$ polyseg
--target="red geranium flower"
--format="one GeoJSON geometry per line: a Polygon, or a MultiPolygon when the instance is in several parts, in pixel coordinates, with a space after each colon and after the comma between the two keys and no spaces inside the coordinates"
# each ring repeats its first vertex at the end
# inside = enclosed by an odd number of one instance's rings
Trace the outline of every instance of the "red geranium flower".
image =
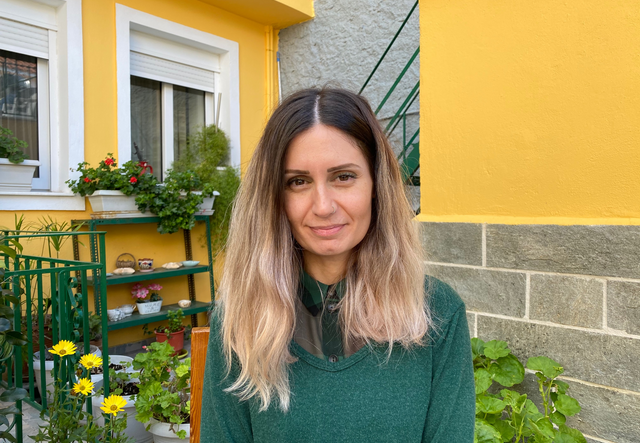
{"type": "Polygon", "coordinates": [[[130,183],[134,184],[138,181],[136,177],[131,177],[129,181],[130,181],[130,183]]]}
{"type": "Polygon", "coordinates": [[[92,181],[87,177],[85,177],[84,180],[85,183],[89,183],[92,181]]]}
{"type": "Polygon", "coordinates": [[[114,159],[112,158],[108,158],[105,160],[105,164],[109,166],[113,164],[114,163],[114,159]]]}

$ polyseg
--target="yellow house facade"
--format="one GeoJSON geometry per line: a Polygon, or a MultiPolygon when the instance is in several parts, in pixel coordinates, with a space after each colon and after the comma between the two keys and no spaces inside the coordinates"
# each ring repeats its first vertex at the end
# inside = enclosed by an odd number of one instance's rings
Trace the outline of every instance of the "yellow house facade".
{"type": "MultiPolygon", "coordinates": [[[[14,229],[14,217],[24,214],[26,222],[42,225],[44,217],[63,223],[90,218],[92,209],[87,199],[71,193],[65,181],[77,177],[73,170],[84,160],[94,167],[111,152],[120,165],[136,157],[136,150],[153,149],[144,155],[152,156],[156,173],[167,170],[182,139],[199,125],[218,122],[231,141],[230,164],[240,168],[248,161],[268,115],[278,99],[275,51],[278,28],[309,19],[313,16],[312,0],[124,0],[1,0],[0,5],[0,56],[3,66],[1,126],[10,128],[17,137],[30,142],[27,151],[29,158],[40,162],[31,190],[0,188],[0,226],[14,229]]],[[[153,257],[157,264],[184,259],[183,235],[158,235],[153,224],[107,226],[107,270],[114,268],[116,259],[123,252],[133,253],[136,258],[153,257]]],[[[183,276],[159,281],[164,287],[161,295],[168,295],[172,302],[188,297],[183,276]]],[[[129,285],[117,285],[109,288],[107,309],[131,302],[129,285]]],[[[193,230],[193,258],[207,263],[203,224],[199,222],[193,230]]],[[[142,336],[138,327],[109,333],[110,345],[134,341],[142,336]]],[[[209,279],[203,275],[196,275],[197,299],[206,301],[210,298],[209,279]]],[[[88,244],[80,246],[80,259],[88,259],[88,244]]],[[[70,242],[61,251],[70,259],[72,255],[70,242]]]]}

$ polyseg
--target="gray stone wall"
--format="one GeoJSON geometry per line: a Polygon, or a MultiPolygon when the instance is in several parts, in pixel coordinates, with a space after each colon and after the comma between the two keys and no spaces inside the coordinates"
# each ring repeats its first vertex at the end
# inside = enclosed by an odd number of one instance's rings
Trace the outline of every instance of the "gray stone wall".
{"type": "MultiPolygon", "coordinates": [[[[507,341],[513,352],[524,362],[530,357],[544,355],[556,360],[566,369],[562,378],[571,385],[569,393],[579,400],[583,410],[568,423],[581,430],[590,442],[640,443],[640,292],[640,226],[492,225],[488,224],[440,223],[423,223],[423,240],[428,256],[428,272],[453,286],[466,302],[471,335],[487,340],[498,339],[507,341]]],[[[522,389],[537,398],[537,386],[529,373],[522,389]]]]}

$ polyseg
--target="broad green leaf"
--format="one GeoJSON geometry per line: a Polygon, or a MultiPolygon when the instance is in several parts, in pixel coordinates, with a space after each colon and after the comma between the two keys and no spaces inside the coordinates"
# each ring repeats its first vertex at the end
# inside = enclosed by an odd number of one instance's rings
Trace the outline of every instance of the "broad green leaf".
{"type": "Polygon", "coordinates": [[[554,411],[551,415],[550,417],[553,422],[557,425],[561,425],[565,424],[566,420],[566,418],[563,414],[558,411],[554,411]]]}
{"type": "Polygon", "coordinates": [[[476,411],[489,414],[496,414],[500,412],[505,408],[506,404],[504,401],[494,398],[486,396],[481,396],[476,399],[476,411]]]}
{"type": "Polygon", "coordinates": [[[485,343],[484,353],[487,357],[491,359],[496,360],[502,357],[505,357],[511,353],[506,342],[497,340],[493,340],[485,343]]]}
{"type": "Polygon", "coordinates": [[[572,416],[580,412],[581,408],[577,400],[565,394],[559,394],[557,400],[554,404],[557,410],[566,416],[572,416]]]}
{"type": "Polygon", "coordinates": [[[579,430],[571,428],[565,425],[561,425],[558,432],[556,441],[560,443],[587,443],[587,440],[579,430]],[[564,438],[570,437],[574,440],[561,440],[557,437],[561,436],[564,438]]]}
{"type": "Polygon", "coordinates": [[[493,380],[506,387],[510,387],[516,384],[521,383],[524,379],[524,367],[514,355],[511,354],[500,358],[491,364],[488,369],[492,376],[493,380]]]}
{"type": "Polygon", "coordinates": [[[528,419],[528,423],[534,434],[536,442],[543,443],[551,443],[556,433],[551,422],[543,416],[536,421],[528,419]]]}
{"type": "Polygon", "coordinates": [[[28,338],[23,334],[17,331],[8,331],[5,333],[6,339],[6,341],[14,345],[21,346],[22,346],[28,343],[28,338]]]}
{"type": "Polygon", "coordinates": [[[548,378],[555,378],[564,372],[563,368],[560,364],[553,360],[549,358],[544,356],[534,357],[528,359],[526,366],[527,368],[537,372],[541,372],[548,378]]]}
{"type": "Polygon", "coordinates": [[[175,372],[178,377],[182,377],[186,375],[189,371],[190,370],[189,366],[183,364],[183,365],[178,366],[175,371],[175,372]]]}
{"type": "Polygon", "coordinates": [[[12,435],[8,432],[4,431],[5,432],[0,433],[0,439],[5,439],[10,442],[14,443],[18,443],[17,439],[12,435]]]}
{"type": "Polygon", "coordinates": [[[502,420],[498,420],[498,421],[492,425],[499,431],[502,437],[502,442],[511,442],[515,434],[515,428],[507,421],[502,420]]]}
{"type": "Polygon", "coordinates": [[[499,431],[492,426],[484,420],[476,418],[475,423],[475,434],[474,441],[477,441],[479,443],[502,443],[502,437],[499,431]]]}
{"type": "Polygon", "coordinates": [[[10,291],[10,295],[6,295],[3,297],[4,299],[9,301],[14,304],[18,304],[20,303],[20,299],[12,294],[14,293],[10,291]]]}
{"type": "Polygon", "coordinates": [[[13,402],[27,397],[28,393],[25,389],[21,388],[11,388],[4,391],[0,395],[0,401],[5,402],[13,402]]]}
{"type": "Polygon", "coordinates": [[[4,305],[0,305],[0,317],[9,318],[13,318],[14,316],[13,309],[8,306],[4,305]]]}
{"type": "Polygon", "coordinates": [[[483,354],[484,347],[485,345],[483,340],[475,337],[471,339],[471,343],[472,355],[474,361],[478,356],[479,356],[483,354]]]}
{"type": "Polygon", "coordinates": [[[17,255],[15,250],[12,248],[5,245],[0,245],[0,252],[2,252],[8,256],[13,259],[15,259],[16,255],[17,255]]]}
{"type": "Polygon", "coordinates": [[[475,386],[475,391],[476,395],[486,391],[490,387],[493,382],[490,373],[485,369],[482,368],[475,370],[474,374],[475,386]]]}
{"type": "Polygon", "coordinates": [[[557,392],[561,394],[566,394],[566,392],[569,388],[569,385],[563,381],[557,380],[553,382],[555,383],[554,384],[557,388],[557,392]]]}

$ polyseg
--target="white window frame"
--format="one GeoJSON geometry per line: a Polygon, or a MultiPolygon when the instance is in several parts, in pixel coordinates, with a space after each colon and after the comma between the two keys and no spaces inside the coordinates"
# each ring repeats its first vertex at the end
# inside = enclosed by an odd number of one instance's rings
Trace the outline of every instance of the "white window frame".
{"type": "MultiPolygon", "coordinates": [[[[215,110],[221,114],[220,127],[229,136],[231,149],[230,156],[231,166],[240,167],[240,136],[239,77],[239,44],[233,41],[136,10],[116,3],[116,37],[118,142],[118,158],[120,165],[131,159],[130,68],[131,30],[155,34],[160,37],[183,45],[190,46],[218,54],[220,63],[220,74],[216,76],[215,92],[222,92],[221,110],[215,110]]],[[[164,99],[173,87],[163,82],[163,164],[166,170],[170,166],[173,159],[173,108],[164,104],[170,102],[164,99]]],[[[207,124],[213,123],[212,117],[214,106],[213,94],[205,94],[205,118],[207,124]]]]}
{"type": "MultiPolygon", "coordinates": [[[[70,170],[84,160],[84,99],[83,76],[82,19],[82,0],[2,0],[0,7],[0,16],[12,20],[48,29],[49,39],[49,61],[38,60],[38,87],[48,88],[48,93],[39,91],[38,102],[39,119],[38,128],[40,143],[40,161],[44,164],[48,163],[49,178],[41,172],[41,179],[34,179],[34,188],[46,186],[48,191],[14,192],[0,192],[0,210],[14,211],[29,210],[48,210],[85,211],[85,198],[72,194],[65,181],[74,177],[70,170]],[[40,79],[41,74],[46,85],[42,86],[40,79]]],[[[12,50],[8,47],[3,49],[12,50]]]]}

